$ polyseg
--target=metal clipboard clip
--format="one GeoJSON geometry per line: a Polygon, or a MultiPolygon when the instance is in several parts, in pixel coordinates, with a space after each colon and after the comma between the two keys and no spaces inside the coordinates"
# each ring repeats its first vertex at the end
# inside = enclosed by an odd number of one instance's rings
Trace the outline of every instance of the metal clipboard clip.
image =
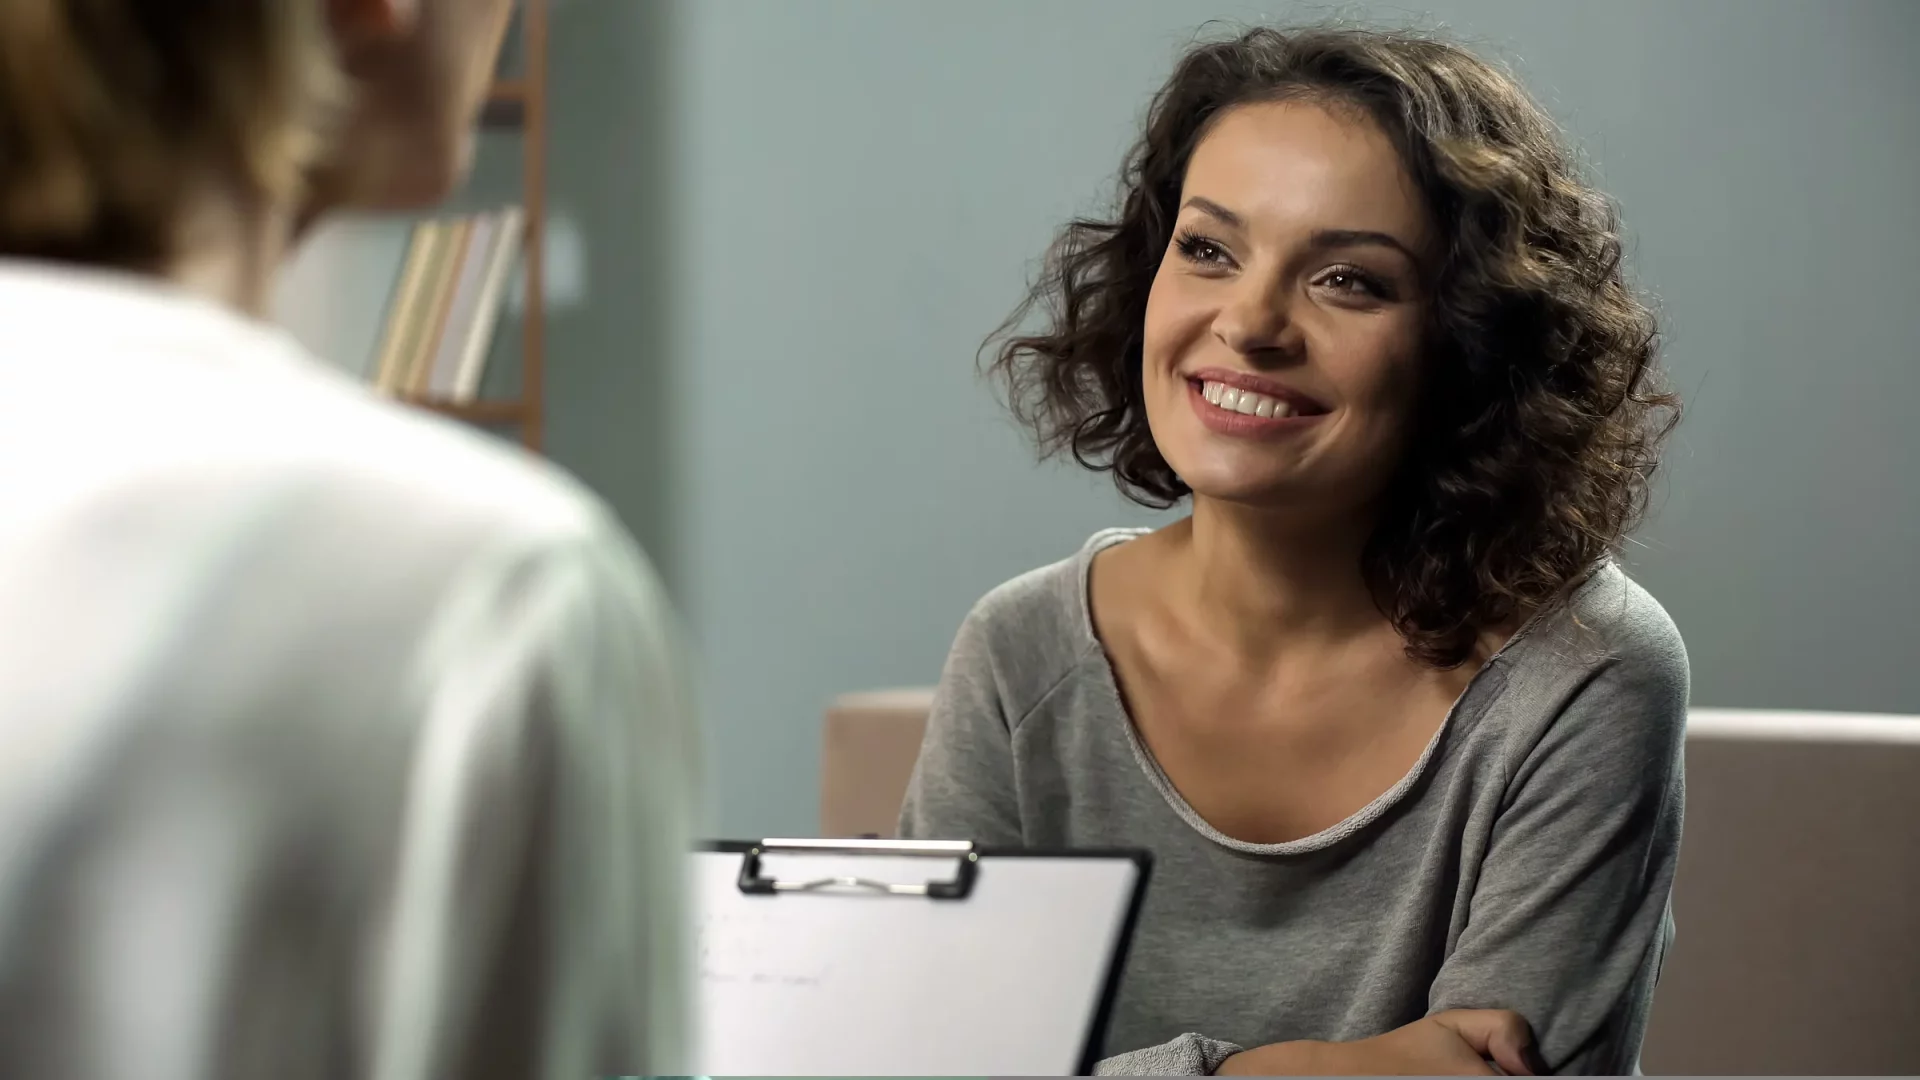
{"type": "Polygon", "coordinates": [[[889,895],[924,897],[937,900],[965,899],[971,892],[977,876],[979,854],[971,841],[922,841],[765,839],[744,852],[738,887],[745,894],[765,895],[847,888],[889,895]],[[957,866],[952,879],[911,882],[891,882],[858,876],[836,875],[810,879],[782,880],[764,876],[761,871],[762,854],[809,854],[899,856],[932,859],[956,859],[957,866]]]}

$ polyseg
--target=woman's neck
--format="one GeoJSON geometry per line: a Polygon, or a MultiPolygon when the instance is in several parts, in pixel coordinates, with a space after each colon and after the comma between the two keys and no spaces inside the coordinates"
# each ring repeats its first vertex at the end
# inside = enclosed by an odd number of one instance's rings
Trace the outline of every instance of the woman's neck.
{"type": "Polygon", "coordinates": [[[1309,640],[1325,645],[1378,634],[1388,628],[1363,575],[1361,557],[1369,523],[1355,520],[1303,519],[1301,515],[1195,497],[1193,515],[1175,528],[1176,550],[1180,551],[1186,593],[1198,605],[1195,614],[1217,629],[1245,656],[1286,649],[1289,643],[1309,640]]]}
{"type": "Polygon", "coordinates": [[[248,206],[244,201],[211,193],[195,206],[182,229],[180,253],[164,271],[164,276],[190,290],[257,318],[268,316],[274,280],[292,242],[294,215],[285,208],[248,206]]]}

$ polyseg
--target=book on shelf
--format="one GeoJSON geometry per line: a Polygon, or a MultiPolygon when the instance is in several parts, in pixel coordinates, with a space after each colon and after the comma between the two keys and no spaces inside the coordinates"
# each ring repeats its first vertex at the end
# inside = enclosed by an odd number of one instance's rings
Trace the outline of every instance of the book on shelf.
{"type": "Polygon", "coordinates": [[[483,214],[463,224],[462,254],[456,275],[451,279],[451,289],[435,351],[415,387],[415,392],[439,400],[452,400],[456,373],[465,337],[463,333],[447,332],[446,328],[462,328],[470,325],[474,317],[481,282],[487,267],[485,253],[488,249],[490,232],[495,226],[494,215],[483,214]]]}
{"type": "Polygon", "coordinates": [[[467,251],[472,229],[472,217],[460,217],[446,224],[447,235],[433,270],[432,289],[423,318],[424,337],[413,353],[403,389],[407,396],[417,398],[426,396],[438,345],[446,333],[453,296],[467,251]]]}
{"type": "Polygon", "coordinates": [[[414,227],[388,306],[374,374],[375,387],[384,393],[407,399],[466,404],[476,400],[506,294],[506,287],[520,251],[525,218],[522,208],[511,206],[497,210],[421,222],[414,227]]]}
{"type": "Polygon", "coordinates": [[[526,227],[524,210],[516,205],[497,211],[489,239],[486,264],[475,306],[476,316],[466,323],[466,334],[458,355],[452,395],[456,401],[471,401],[477,398],[486,361],[512,274],[519,258],[526,227]]]}
{"type": "Polygon", "coordinates": [[[414,227],[400,273],[387,307],[384,330],[373,375],[374,385],[383,392],[397,391],[406,366],[421,298],[426,289],[428,274],[439,239],[439,225],[430,222],[414,227]]]}

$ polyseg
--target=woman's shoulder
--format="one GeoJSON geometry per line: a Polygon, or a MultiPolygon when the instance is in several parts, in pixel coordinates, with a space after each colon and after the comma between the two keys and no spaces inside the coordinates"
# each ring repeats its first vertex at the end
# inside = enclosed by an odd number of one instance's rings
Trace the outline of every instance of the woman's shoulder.
{"type": "Polygon", "coordinates": [[[949,663],[976,669],[990,667],[998,673],[997,683],[1017,697],[1028,688],[1038,695],[1100,649],[1090,619],[1087,598],[1087,580],[1093,558],[1102,550],[1141,535],[1144,530],[1114,528],[1095,532],[1073,555],[1023,573],[993,588],[975,603],[960,628],[949,663]]]}
{"type": "Polygon", "coordinates": [[[1000,633],[1038,633],[1049,637],[1084,636],[1091,640],[1086,593],[1089,569],[1099,551],[1141,535],[1144,530],[1113,528],[1094,533],[1073,555],[1023,573],[996,586],[977,601],[969,615],[967,622],[1000,633]]]}
{"type": "Polygon", "coordinates": [[[1588,661],[1598,666],[1626,665],[1647,673],[1687,679],[1688,661],[1681,633],[1663,606],[1615,562],[1609,561],[1598,568],[1570,599],[1558,630],[1562,638],[1586,637],[1588,661]]]}
{"type": "Polygon", "coordinates": [[[1690,685],[1688,658],[1679,630],[1659,602],[1614,562],[1598,567],[1564,604],[1541,615],[1501,653],[1506,675],[1500,695],[1520,744],[1601,741],[1615,747],[1639,745],[1655,758],[1677,752],[1684,733],[1690,685]],[[1529,713],[1538,726],[1519,721],[1529,713]]]}

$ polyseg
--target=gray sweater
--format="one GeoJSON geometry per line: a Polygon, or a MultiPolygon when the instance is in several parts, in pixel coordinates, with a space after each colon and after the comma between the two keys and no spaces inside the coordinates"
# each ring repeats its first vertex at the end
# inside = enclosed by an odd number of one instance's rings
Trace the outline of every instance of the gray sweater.
{"type": "Polygon", "coordinates": [[[1537,617],[1479,672],[1410,772],[1361,811],[1319,834],[1279,845],[1242,844],[1209,827],[1176,792],[1131,725],[1088,613],[1086,579],[1094,552],[1139,534],[1115,529],[1096,534],[1074,558],[1018,577],[985,596],[962,624],[943,674],[922,756],[902,814],[902,835],[1020,846],[1146,847],[1157,863],[1111,1022],[1102,1074],[1209,1073],[1235,1049],[1297,1039],[1353,1041],[1449,1008],[1512,1008],[1531,1022],[1546,1062],[1556,1073],[1634,1072],[1671,924],[1668,906],[1680,838],[1688,667],[1680,636],[1660,605],[1610,563],[1593,574],[1567,605],[1537,617]]]}

